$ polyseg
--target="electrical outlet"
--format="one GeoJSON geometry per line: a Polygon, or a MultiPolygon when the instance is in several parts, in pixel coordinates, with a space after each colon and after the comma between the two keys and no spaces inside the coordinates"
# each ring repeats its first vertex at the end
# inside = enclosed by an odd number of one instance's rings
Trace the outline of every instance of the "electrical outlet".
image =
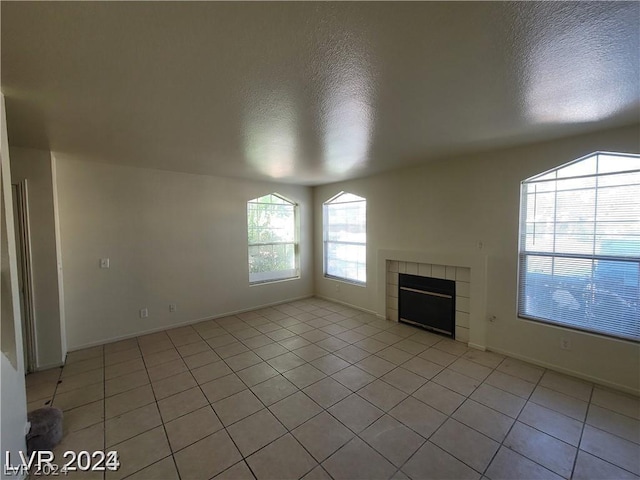
{"type": "Polygon", "coordinates": [[[148,308],[141,308],[139,312],[140,318],[147,318],[149,315],[148,308]]]}
{"type": "Polygon", "coordinates": [[[177,307],[175,303],[171,303],[170,305],[169,303],[169,311],[171,312],[175,312],[177,307]]]}
{"type": "Polygon", "coordinates": [[[560,347],[561,349],[566,350],[571,350],[571,343],[570,339],[566,338],[562,338],[561,340],[560,347]]]}
{"type": "Polygon", "coordinates": [[[110,268],[110,262],[109,258],[101,258],[100,261],[100,268],[102,269],[106,269],[110,268]]]}

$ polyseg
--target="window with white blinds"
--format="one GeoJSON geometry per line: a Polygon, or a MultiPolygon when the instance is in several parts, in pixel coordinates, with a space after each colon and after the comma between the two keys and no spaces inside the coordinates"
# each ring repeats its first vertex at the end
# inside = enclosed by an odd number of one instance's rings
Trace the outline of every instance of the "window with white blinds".
{"type": "Polygon", "coordinates": [[[253,284],[298,277],[297,259],[296,204],[274,193],[250,200],[247,204],[248,248],[249,281],[253,284]]]}
{"type": "Polygon", "coordinates": [[[521,185],[521,221],[520,228],[518,313],[522,317],[615,337],[640,341],[640,155],[597,152],[526,180],[521,185]]]}
{"type": "Polygon", "coordinates": [[[323,230],[324,238],[324,262],[325,276],[361,284],[366,284],[366,199],[353,194],[343,192],[324,203],[324,226],[323,230]]]}

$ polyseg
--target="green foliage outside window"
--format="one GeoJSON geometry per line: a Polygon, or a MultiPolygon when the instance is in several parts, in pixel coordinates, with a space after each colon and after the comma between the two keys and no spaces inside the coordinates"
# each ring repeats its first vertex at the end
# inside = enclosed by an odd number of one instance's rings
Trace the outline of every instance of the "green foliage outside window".
{"type": "Polygon", "coordinates": [[[247,205],[248,245],[250,282],[257,282],[275,280],[295,276],[296,262],[295,221],[295,204],[275,194],[270,194],[249,201],[247,205]]]}

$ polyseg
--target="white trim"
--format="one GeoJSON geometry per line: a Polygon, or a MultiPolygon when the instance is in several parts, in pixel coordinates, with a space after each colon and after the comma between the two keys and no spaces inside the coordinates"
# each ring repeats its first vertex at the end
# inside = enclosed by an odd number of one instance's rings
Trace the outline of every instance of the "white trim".
{"type": "Polygon", "coordinates": [[[588,381],[606,387],[614,389],[637,396],[640,396],[640,389],[634,389],[622,384],[605,380],[601,378],[585,374],[578,371],[560,367],[557,365],[516,353],[498,348],[489,348],[488,351],[498,353],[509,357],[527,362],[541,367],[588,381]]]}
{"type": "Polygon", "coordinates": [[[37,372],[47,370],[64,366],[64,360],[63,362],[59,362],[49,363],[38,367],[34,369],[34,372],[37,372]]]}
{"type": "MultiPolygon", "coordinates": [[[[250,286],[284,280],[299,278],[299,217],[298,204],[283,196],[275,192],[271,192],[262,196],[247,201],[247,264],[249,271],[249,282],[250,286]],[[257,242],[252,243],[249,239],[249,220],[250,216],[249,212],[253,210],[252,205],[269,205],[287,208],[291,208],[293,215],[293,240],[289,241],[257,242]],[[259,251],[263,247],[275,246],[274,245],[293,246],[293,268],[289,269],[272,271],[258,272],[251,272],[252,258],[251,249],[257,247],[259,251]],[[256,201],[267,196],[274,196],[286,203],[266,203],[256,201]]],[[[270,224],[268,228],[272,228],[270,224]]]]}
{"type": "Polygon", "coordinates": [[[323,203],[323,205],[332,204],[358,203],[366,200],[366,198],[350,192],[345,191],[341,191],[330,198],[323,203]],[[357,199],[350,200],[345,202],[335,202],[335,200],[344,195],[352,195],[353,197],[357,197],[357,199]]]}
{"type": "Polygon", "coordinates": [[[122,335],[99,341],[91,342],[70,348],[69,352],[75,351],[128,339],[162,331],[168,330],[182,326],[186,326],[202,322],[239,314],[256,310],[263,308],[279,305],[306,299],[314,297],[313,293],[312,294],[296,297],[275,302],[254,306],[249,308],[232,311],[196,319],[176,323],[141,331],[136,333],[122,335]]]}
{"type": "MultiPolygon", "coordinates": [[[[541,173],[532,176],[522,181],[521,183],[538,182],[536,179],[540,178],[567,167],[581,162],[598,155],[614,156],[629,157],[634,157],[638,158],[640,155],[633,153],[610,152],[604,151],[596,151],[591,153],[574,160],[572,160],[561,165],[547,170],[541,173]]],[[[572,178],[570,177],[563,177],[562,180],[572,178]]]]}
{"type": "MultiPolygon", "coordinates": [[[[262,198],[271,195],[271,196],[275,196],[294,206],[298,205],[296,202],[277,192],[272,192],[264,194],[258,197],[253,198],[247,201],[247,203],[263,204],[263,203],[256,201],[262,198]]],[[[284,204],[274,203],[265,203],[265,204],[276,205],[282,205],[284,204]]]]}
{"type": "Polygon", "coordinates": [[[249,281],[250,285],[257,285],[279,281],[290,279],[294,279],[299,278],[299,273],[297,268],[292,269],[282,270],[277,271],[257,272],[249,272],[249,281]]]}
{"type": "Polygon", "coordinates": [[[31,227],[29,200],[28,179],[23,179],[12,185],[16,187],[16,212],[18,218],[14,218],[19,225],[17,233],[21,240],[16,245],[16,249],[20,251],[18,270],[22,270],[23,293],[21,299],[21,305],[24,309],[21,320],[24,324],[26,337],[22,340],[27,346],[25,372],[36,371],[40,366],[37,330],[37,314],[35,306],[33,263],[32,258],[31,227]]]}
{"type": "Polygon", "coordinates": [[[324,277],[359,284],[366,286],[369,271],[367,263],[367,227],[368,223],[367,218],[367,198],[348,192],[342,191],[328,200],[322,203],[322,210],[323,268],[323,273],[324,277]],[[364,204],[364,242],[347,242],[335,240],[329,240],[328,220],[330,207],[335,207],[348,203],[353,203],[364,204]],[[341,276],[328,272],[328,246],[331,244],[351,245],[365,248],[364,263],[357,262],[358,265],[363,265],[364,269],[365,277],[364,281],[360,279],[341,276]],[[336,202],[335,200],[344,195],[351,195],[359,199],[347,202],[336,202]]]}
{"type": "Polygon", "coordinates": [[[386,320],[385,316],[380,316],[377,312],[370,310],[366,309],[362,307],[351,304],[347,302],[338,300],[334,298],[320,295],[314,295],[314,297],[329,301],[333,303],[337,303],[363,312],[369,314],[373,315],[383,320],[386,320]]]}
{"type": "Polygon", "coordinates": [[[58,285],[58,293],[60,324],[61,348],[61,360],[64,361],[67,351],[66,318],[64,291],[61,230],[60,226],[59,203],[57,175],[57,161],[55,156],[51,153],[51,166],[53,194],[54,222],[56,250],[58,285]]]}
{"type": "Polygon", "coordinates": [[[297,272],[295,276],[278,279],[263,281],[249,283],[249,288],[257,287],[265,285],[270,285],[270,284],[286,282],[300,280],[301,278],[299,274],[297,272]]]}
{"type": "MultiPolygon", "coordinates": [[[[621,305],[589,315],[590,307],[609,294],[610,285],[625,275],[610,273],[598,274],[598,261],[620,262],[620,270],[637,271],[638,259],[632,256],[631,247],[636,245],[631,233],[619,233],[618,242],[626,242],[630,250],[615,254],[603,254],[605,239],[597,240],[601,234],[614,233],[607,225],[608,218],[599,216],[600,192],[609,191],[617,194],[613,198],[627,198],[623,188],[638,185],[637,180],[625,185],[600,185],[597,179],[605,176],[616,175],[625,176],[640,170],[634,169],[628,170],[600,171],[607,162],[606,157],[616,157],[636,163],[640,155],[597,151],[522,181],[520,187],[519,231],[518,240],[517,317],[531,321],[557,325],[576,331],[584,331],[598,335],[636,342],[640,341],[636,328],[634,307],[621,305]],[[570,243],[563,247],[556,244],[562,234],[557,232],[558,225],[565,221],[564,216],[577,213],[591,215],[593,220],[579,222],[592,227],[584,232],[568,234],[567,239],[570,243]],[[561,207],[558,198],[561,193],[575,189],[592,193],[594,197],[593,203],[586,206],[574,203],[561,207]],[[553,309],[546,310],[547,305],[555,303],[550,297],[558,292],[565,292],[576,305],[571,305],[572,313],[564,318],[553,309]],[[535,207],[540,196],[552,195],[553,204],[548,215],[538,219],[535,207]],[[588,174],[560,177],[559,173],[574,165],[579,165],[594,159],[588,174]],[[558,184],[578,178],[592,178],[596,180],[591,185],[567,190],[561,188],[558,184]],[[546,246],[535,246],[536,228],[539,224],[553,227],[549,233],[541,232],[540,236],[548,236],[552,244],[546,246]],[[591,282],[590,297],[597,299],[579,302],[569,291],[576,287],[576,293],[584,295],[588,287],[579,285],[583,280],[591,282]],[[583,271],[558,271],[555,266],[562,261],[578,266],[582,261],[587,261],[583,271]],[[572,253],[570,246],[581,244],[577,237],[583,237],[592,253],[572,253]],[[558,182],[539,193],[535,187],[539,183],[548,181],[558,182]],[[534,266],[529,266],[529,260],[536,259],[545,259],[540,271],[534,266]],[[564,290],[561,278],[575,282],[564,290]],[[548,279],[549,285],[540,286],[539,279],[548,279]],[[526,230],[529,223],[533,224],[533,233],[526,230]],[[601,225],[603,230],[598,234],[601,225]]],[[[631,293],[635,287],[629,286],[631,293]]]]}

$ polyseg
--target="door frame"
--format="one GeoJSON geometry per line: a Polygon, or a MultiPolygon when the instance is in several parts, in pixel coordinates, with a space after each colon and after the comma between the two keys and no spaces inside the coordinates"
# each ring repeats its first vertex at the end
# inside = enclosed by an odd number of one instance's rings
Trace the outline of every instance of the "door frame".
{"type": "Polygon", "coordinates": [[[28,201],[28,191],[27,180],[23,178],[20,182],[12,184],[12,188],[14,196],[16,247],[18,259],[18,274],[20,287],[21,316],[25,361],[25,374],[35,371],[38,366],[37,351],[37,341],[35,323],[35,308],[34,301],[30,227],[28,201]]]}

